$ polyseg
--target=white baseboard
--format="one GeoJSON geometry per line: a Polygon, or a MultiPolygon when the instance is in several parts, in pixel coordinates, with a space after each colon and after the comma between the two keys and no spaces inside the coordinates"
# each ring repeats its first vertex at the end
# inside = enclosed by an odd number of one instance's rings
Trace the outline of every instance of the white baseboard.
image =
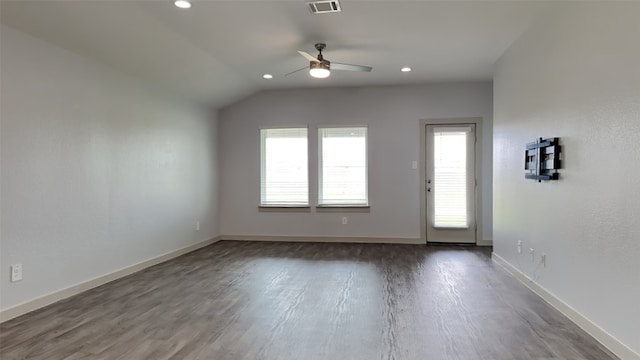
{"type": "Polygon", "coordinates": [[[342,243],[362,243],[395,244],[424,244],[424,241],[418,238],[400,238],[378,237],[343,237],[321,236],[275,236],[253,235],[220,235],[221,240],[259,241],[272,241],[295,242],[319,242],[342,243]]]}
{"type": "MultiPolygon", "coordinates": [[[[254,235],[220,235],[221,240],[255,241],[267,241],[300,242],[323,242],[358,243],[397,244],[410,244],[421,245],[425,244],[425,240],[420,238],[390,237],[343,237],[321,236],[276,236],[254,235]]],[[[476,245],[481,246],[488,247],[492,246],[492,240],[479,240],[476,245]]]]}
{"type": "Polygon", "coordinates": [[[492,253],[492,260],[503,267],[517,279],[548,303],[567,317],[617,356],[625,360],[640,360],[640,355],[631,349],[587,318],[581,314],[579,312],[547,290],[496,253],[492,253]]]}
{"type": "Polygon", "coordinates": [[[493,244],[492,240],[478,240],[476,244],[478,246],[489,247],[493,245],[493,244]]]}
{"type": "Polygon", "coordinates": [[[212,244],[220,240],[220,236],[211,239],[179,249],[167,253],[145,261],[123,268],[102,276],[65,288],[43,296],[14,306],[4,310],[0,311],[0,323],[41,308],[61,300],[107,283],[169,260],[198,249],[212,244]]]}

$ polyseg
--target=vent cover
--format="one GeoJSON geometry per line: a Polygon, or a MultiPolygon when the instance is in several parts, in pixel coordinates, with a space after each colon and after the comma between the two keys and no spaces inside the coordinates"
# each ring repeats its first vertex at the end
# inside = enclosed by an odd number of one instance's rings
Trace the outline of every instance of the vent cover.
{"type": "Polygon", "coordinates": [[[311,12],[315,14],[327,13],[340,12],[341,10],[339,2],[336,0],[334,1],[321,1],[307,2],[311,12]]]}

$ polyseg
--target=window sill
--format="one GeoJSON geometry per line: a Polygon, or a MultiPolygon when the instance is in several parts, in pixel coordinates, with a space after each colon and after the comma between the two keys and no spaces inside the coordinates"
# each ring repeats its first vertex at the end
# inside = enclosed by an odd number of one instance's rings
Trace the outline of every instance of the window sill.
{"type": "Polygon", "coordinates": [[[363,213],[370,213],[370,205],[316,205],[316,212],[342,212],[363,213]]]}
{"type": "Polygon", "coordinates": [[[310,205],[302,205],[298,206],[292,205],[258,205],[259,212],[310,212],[310,205]]]}

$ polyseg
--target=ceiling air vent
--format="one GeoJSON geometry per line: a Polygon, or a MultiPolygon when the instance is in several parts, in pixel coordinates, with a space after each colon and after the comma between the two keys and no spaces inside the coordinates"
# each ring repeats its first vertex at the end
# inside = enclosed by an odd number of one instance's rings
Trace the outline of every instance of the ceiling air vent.
{"type": "Polygon", "coordinates": [[[340,12],[341,10],[339,2],[337,1],[323,1],[307,2],[308,5],[312,13],[316,14],[327,13],[340,12]]]}

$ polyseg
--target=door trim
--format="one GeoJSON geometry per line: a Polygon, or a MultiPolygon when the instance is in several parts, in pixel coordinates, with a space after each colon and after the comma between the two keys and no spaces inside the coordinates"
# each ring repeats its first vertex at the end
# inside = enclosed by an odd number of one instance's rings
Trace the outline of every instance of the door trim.
{"type": "Polygon", "coordinates": [[[419,120],[420,132],[420,145],[419,174],[420,178],[419,182],[420,204],[420,231],[422,243],[427,244],[426,227],[426,171],[425,167],[426,157],[426,125],[452,125],[475,124],[476,143],[475,148],[475,174],[476,178],[475,201],[476,233],[476,245],[482,239],[483,229],[481,205],[482,205],[482,171],[482,117],[472,117],[470,118],[449,118],[423,119],[419,120]]]}

